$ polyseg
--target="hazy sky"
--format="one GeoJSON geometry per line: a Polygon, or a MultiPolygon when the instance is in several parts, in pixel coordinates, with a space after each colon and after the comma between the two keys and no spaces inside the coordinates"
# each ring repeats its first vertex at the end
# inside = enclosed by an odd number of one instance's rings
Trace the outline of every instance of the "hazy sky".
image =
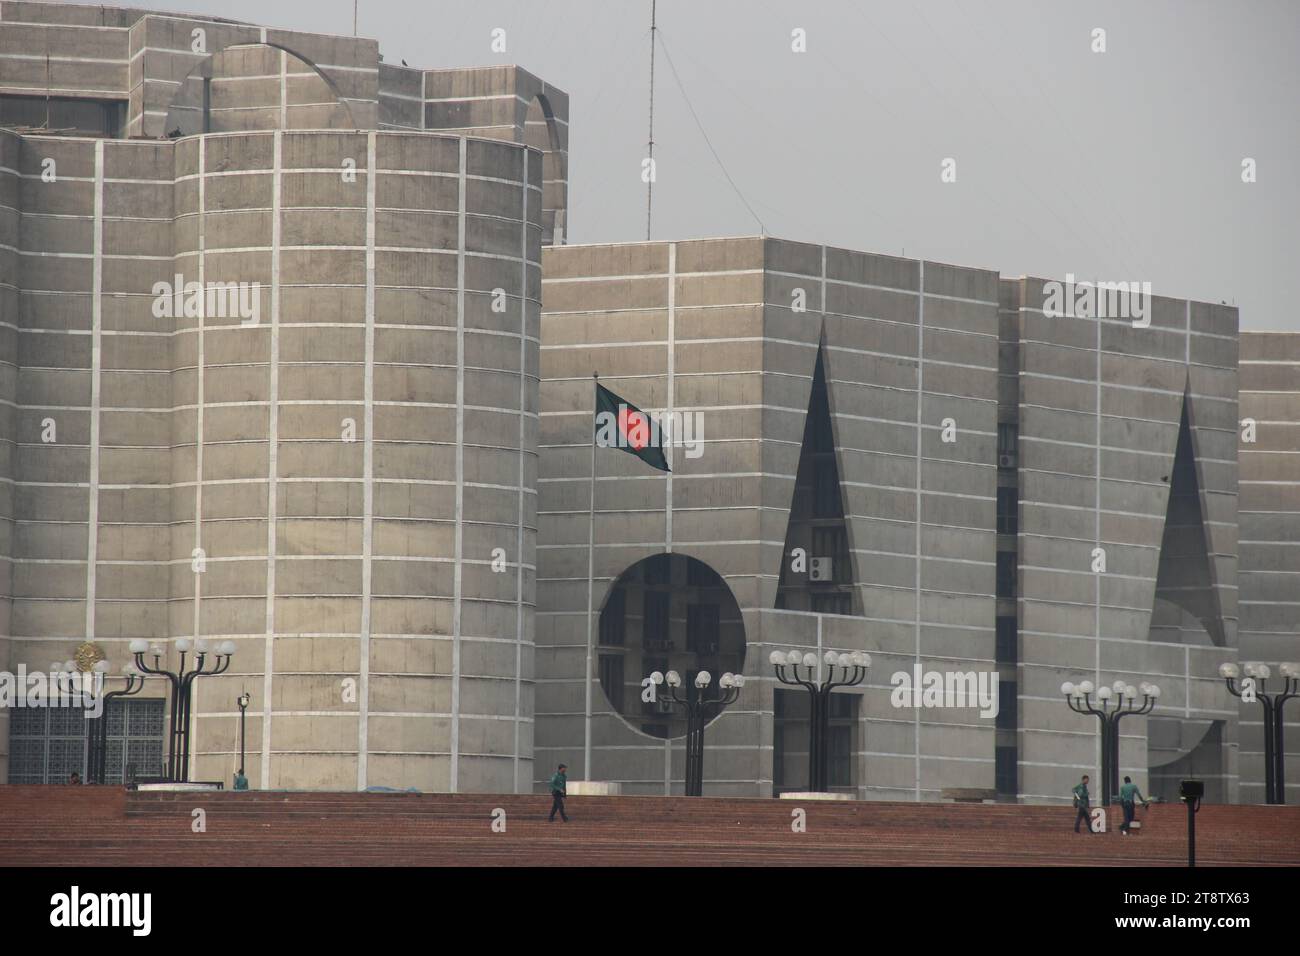
{"type": "MultiPolygon", "coordinates": [[[[756,234],[763,230],[730,186],[706,144],[668,65],[669,56],[709,138],[741,191],[771,235],[990,268],[1006,274],[1151,282],[1154,293],[1238,304],[1244,329],[1300,328],[1300,3],[1295,0],[959,0],[658,0],[662,46],[656,58],[654,239],[756,234]],[[956,183],[940,182],[941,161],[956,159],[956,183]],[[1257,183],[1242,183],[1242,159],[1257,161],[1257,183]],[[807,52],[791,52],[791,31],[806,30],[807,52]],[[1106,53],[1092,52],[1094,27],[1106,30],[1106,53]]],[[[570,242],[635,241],[645,237],[645,188],[639,177],[647,133],[650,0],[359,0],[359,34],[377,38],[386,61],[432,68],[515,62],[568,92],[571,98],[570,242]],[[490,50],[494,27],[507,30],[507,53],[490,50]]],[[[353,0],[149,0],[123,5],[198,12],[312,32],[351,34],[353,0]]]]}

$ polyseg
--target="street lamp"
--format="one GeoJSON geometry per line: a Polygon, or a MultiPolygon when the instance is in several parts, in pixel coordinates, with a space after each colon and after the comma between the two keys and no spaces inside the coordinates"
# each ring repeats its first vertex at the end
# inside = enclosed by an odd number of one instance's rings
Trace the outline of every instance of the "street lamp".
{"type": "Polygon", "coordinates": [[[777,650],[771,653],[769,659],[779,680],[784,684],[804,687],[810,694],[809,792],[827,792],[829,788],[829,762],[827,756],[829,733],[829,698],[833,688],[858,685],[864,680],[871,661],[870,655],[859,651],[848,653],[826,652],[823,659],[828,669],[828,678],[818,683],[818,659],[815,653],[792,650],[785,652],[777,650]],[[843,671],[843,679],[836,680],[838,671],[843,671]]]}
{"type": "Polygon", "coordinates": [[[708,697],[707,692],[712,683],[712,675],[703,669],[694,676],[693,688],[688,688],[684,697],[677,692],[682,686],[681,676],[675,671],[671,670],[664,674],[656,670],[648,677],[654,686],[667,685],[668,695],[665,699],[669,704],[683,710],[687,718],[685,796],[702,796],[703,770],[704,731],[711,710],[715,707],[719,710],[737,699],[745,680],[744,675],[725,672],[718,680],[716,697],[708,697]]]}
{"type": "Polygon", "coordinates": [[[1259,702],[1263,709],[1266,804],[1277,805],[1285,804],[1285,750],[1283,736],[1284,725],[1283,712],[1285,701],[1300,695],[1300,663],[1283,663],[1277,666],[1283,682],[1282,691],[1270,695],[1265,693],[1266,681],[1273,675],[1268,663],[1249,662],[1241,665],[1226,662],[1219,667],[1220,676],[1224,678],[1230,693],[1247,702],[1259,702]],[[1244,674],[1245,680],[1239,689],[1235,681],[1244,674]]]}
{"type": "Polygon", "coordinates": [[[176,672],[165,669],[160,662],[165,650],[163,645],[138,639],[131,642],[130,651],[134,654],[137,668],[145,674],[165,676],[171,684],[170,735],[171,739],[166,778],[171,781],[188,782],[190,747],[189,720],[193,681],[200,676],[213,676],[227,671],[236,646],[233,641],[227,640],[215,646],[205,639],[178,638],[174,643],[180,655],[180,664],[176,672]],[[185,658],[192,648],[195,654],[194,666],[187,672],[185,658]],[[210,655],[215,659],[211,668],[204,667],[210,655]],[[152,666],[145,663],[146,655],[152,658],[152,666]]]}
{"type": "Polygon", "coordinates": [[[1113,795],[1119,790],[1119,723],[1123,717],[1148,714],[1152,711],[1160,695],[1160,688],[1155,684],[1142,681],[1136,687],[1121,679],[1108,686],[1094,687],[1093,682],[1085,680],[1075,684],[1067,681],[1060,688],[1071,710],[1081,714],[1090,714],[1098,717],[1101,733],[1101,761],[1102,805],[1109,806],[1113,795]],[[1095,689],[1097,700],[1095,707],[1091,699],[1095,689]]]}
{"type": "Polygon", "coordinates": [[[251,699],[249,694],[245,690],[237,700],[240,711],[240,760],[238,773],[242,776],[245,770],[245,744],[246,710],[250,703],[251,699]]]}
{"type": "MultiPolygon", "coordinates": [[[[108,731],[107,716],[110,702],[119,697],[129,696],[137,693],[144,687],[144,677],[134,664],[128,663],[123,667],[122,675],[127,681],[125,689],[103,693],[103,704],[89,734],[89,748],[87,781],[91,784],[104,784],[106,780],[106,756],[108,731]]],[[[98,661],[94,667],[95,671],[106,675],[109,668],[108,661],[98,661]]]]}

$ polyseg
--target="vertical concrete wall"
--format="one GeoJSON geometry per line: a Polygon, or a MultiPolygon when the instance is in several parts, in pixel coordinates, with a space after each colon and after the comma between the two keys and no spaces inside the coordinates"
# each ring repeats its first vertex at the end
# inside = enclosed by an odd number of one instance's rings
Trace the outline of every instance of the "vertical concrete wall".
{"type": "MultiPolygon", "coordinates": [[[[170,539],[174,399],[171,366],[174,325],[154,312],[153,284],[171,279],[173,238],[173,149],[169,143],[102,141],[92,144],[102,149],[102,221],[98,243],[101,279],[91,285],[92,296],[98,288],[98,306],[91,302],[91,334],[89,339],[91,426],[86,439],[90,447],[86,470],[88,521],[95,543],[86,577],[93,616],[84,636],[109,652],[118,674],[132,638],[163,639],[172,634],[170,539]]],[[[162,696],[164,690],[155,682],[148,696],[162,696]]]]}
{"type": "MultiPolygon", "coordinates": [[[[763,359],[762,239],[550,248],[544,258],[542,469],[538,480],[540,516],[538,645],[538,781],[560,760],[569,764],[574,779],[619,779],[630,792],[664,793],[666,777],[683,780],[682,749],[634,729],[613,711],[597,683],[593,686],[592,768],[584,767],[588,517],[595,371],[605,386],[648,412],[700,412],[706,425],[704,452],[695,460],[674,448],[670,477],[617,450],[600,448],[596,454],[594,604],[598,613],[614,580],[627,568],[650,555],[674,551],[700,559],[720,573],[740,604],[749,647],[747,662],[756,660],[762,567],[763,439],[761,396],[763,359]]],[[[762,772],[757,755],[759,704],[749,692],[710,727],[706,773],[714,793],[755,794],[762,772]]],[[[645,675],[625,675],[630,684],[645,675]]]]}
{"type": "Polygon", "coordinates": [[[181,493],[199,534],[173,551],[203,547],[208,569],[192,579],[198,633],[241,644],[235,669],[203,687],[198,722],[204,747],[197,766],[210,775],[227,771],[237,732],[230,702],[245,688],[252,696],[250,779],[260,786],[513,790],[515,776],[527,778],[533,526],[528,501],[534,454],[535,339],[540,171],[537,155],[507,144],[405,134],[275,133],[186,140],[178,148],[178,180],[191,175],[200,145],[208,146],[186,213],[197,217],[196,245],[178,248],[178,262],[215,280],[260,281],[267,304],[260,326],[219,319],[187,336],[202,351],[190,386],[204,417],[185,425],[202,454],[194,498],[181,493]],[[355,182],[339,175],[348,158],[357,161],[355,182]]]}
{"type": "MultiPolygon", "coordinates": [[[[827,381],[852,558],[864,616],[860,636],[829,636],[824,623],[815,649],[869,650],[874,659],[863,703],[866,716],[862,790],[876,798],[935,799],[944,787],[993,787],[994,720],[970,708],[898,708],[890,699],[894,673],[973,671],[993,671],[993,581],[997,367],[997,275],[991,272],[809,245],[769,242],[767,311],[777,339],[801,327],[812,343],[824,339],[827,381]],[[795,290],[806,289],[810,310],[823,312],[820,326],[791,311],[795,290]],[[951,419],[953,441],[943,440],[945,419],[951,419]]],[[[807,410],[807,369],[799,369],[800,389],[787,404],[807,410]]],[[[835,625],[842,633],[850,624],[841,618],[835,625]]]]}
{"type": "MultiPolygon", "coordinates": [[[[10,623],[6,577],[3,658],[42,669],[93,639],[120,670],[131,638],[234,640],[239,648],[230,673],[195,685],[195,777],[228,778],[238,747],[236,696],[249,692],[248,771],[254,786],[516,790],[532,780],[532,637],[541,243],[554,239],[556,154],[526,147],[527,110],[538,90],[568,109],[561,93],[520,71],[509,73],[515,133],[485,127],[486,138],[379,131],[380,69],[375,41],[310,35],[209,18],[7,1],[0,4],[0,93],[46,92],[121,104],[125,135],[182,139],[102,140],[5,136],[7,205],[4,315],[13,421],[4,429],[17,521],[5,542],[15,599],[10,623]],[[159,308],[178,275],[180,283],[246,283],[258,313],[159,308]],[[51,72],[32,73],[31,49],[50,51],[51,72]],[[57,178],[41,182],[44,159],[57,163],[57,178]]],[[[400,94],[405,71],[383,71],[400,94]]],[[[422,88],[412,129],[424,129],[422,88]]],[[[149,680],[145,696],[162,696],[162,682],[149,680]]]]}
{"type": "Polygon", "coordinates": [[[1164,692],[1151,719],[1131,718],[1122,724],[1120,771],[1142,773],[1171,755],[1149,759],[1150,726],[1164,720],[1176,739],[1183,728],[1197,728],[1172,744],[1190,752],[1214,721],[1222,721],[1225,744],[1207,775],[1219,800],[1235,796],[1235,710],[1226,700],[1215,671],[1236,645],[1236,309],[1153,296],[1149,328],[1135,328],[1129,320],[1044,315],[1044,279],[1023,279],[1020,288],[1020,552],[1019,557],[1021,789],[1026,800],[1063,799],[1079,775],[1098,767],[1096,721],[1068,711],[1059,691],[1062,682],[1086,677],[1096,682],[1154,680],[1164,692]],[[1217,613],[1176,642],[1150,632],[1179,421],[1187,403],[1204,526],[1204,549],[1217,613]],[[1093,571],[1096,547],[1105,550],[1105,573],[1093,571]]]}
{"type": "MultiPolygon", "coordinates": [[[[766,659],[773,648],[868,650],[878,656],[865,696],[858,793],[864,797],[935,796],[945,786],[992,786],[993,724],[967,709],[919,714],[890,706],[890,676],[897,669],[971,670],[992,659],[992,576],[997,317],[996,274],[931,264],[925,292],[931,360],[921,354],[921,263],[776,240],[736,239],[551,249],[545,259],[542,522],[539,634],[540,726],[538,757],[548,765],[564,759],[581,774],[586,640],[586,568],[592,371],[621,396],[654,414],[700,412],[705,425],[704,455],[693,460],[674,449],[671,480],[626,455],[602,448],[597,455],[595,606],[599,611],[611,580],[643,556],[668,550],[696,556],[722,574],[738,600],[745,621],[749,683],[739,701],[710,727],[705,773],[712,793],[767,795],[772,788],[772,676],[766,659]],[[865,617],[776,611],[774,604],[813,374],[822,337],[826,342],[826,373],[852,550],[865,617]],[[961,422],[959,442],[940,441],[941,420],[953,414],[961,422]],[[928,383],[917,374],[934,360],[928,383]]],[[[663,792],[665,776],[681,781],[680,759],[663,773],[664,746],[614,715],[597,686],[594,696],[592,775],[620,780],[644,792],[663,792]]]]}
{"type": "MultiPolygon", "coordinates": [[[[563,245],[567,234],[568,157],[569,139],[568,125],[569,107],[567,94],[516,65],[473,69],[429,70],[420,74],[419,99],[422,128],[474,134],[526,144],[542,150],[544,157],[543,237],[546,244],[563,245]]],[[[401,126],[411,123],[411,99],[415,94],[415,79],[407,72],[399,75],[396,69],[384,72],[384,77],[393,77],[392,96],[386,101],[389,116],[401,126]]]]}
{"type": "MultiPolygon", "coordinates": [[[[1266,688],[1273,692],[1282,686],[1275,665],[1300,659],[1300,510],[1300,333],[1246,332],[1241,335],[1240,386],[1240,417],[1255,422],[1254,442],[1240,442],[1240,659],[1270,663],[1274,675],[1266,688]]],[[[1263,723],[1261,705],[1240,702],[1240,750],[1241,802],[1264,803],[1263,723]]],[[[1297,802],[1300,780],[1300,708],[1294,700],[1286,705],[1285,745],[1288,756],[1287,803],[1297,802]]]]}
{"type": "Polygon", "coordinates": [[[170,396],[167,362],[170,329],[160,328],[150,313],[149,283],[171,256],[171,144],[31,137],[23,139],[13,158],[21,221],[14,290],[6,320],[16,338],[16,385],[8,435],[13,443],[13,598],[11,664],[46,671],[51,660],[66,660],[84,640],[115,648],[120,667],[126,640],[167,635],[167,502],[170,396]]]}
{"type": "Polygon", "coordinates": [[[39,95],[47,93],[121,104],[124,136],[151,137],[241,129],[359,129],[434,130],[492,138],[535,147],[543,152],[543,239],[546,244],[563,244],[567,233],[568,97],[564,92],[517,66],[440,70],[425,70],[382,63],[375,40],[281,30],[216,18],[125,9],[2,0],[0,18],[6,27],[0,39],[0,93],[39,95]],[[50,54],[49,73],[43,60],[32,56],[33,49],[50,54]],[[204,98],[211,110],[204,126],[204,98]]]}
{"type": "MultiPolygon", "coordinates": [[[[540,153],[514,144],[423,134],[270,131],[156,142],[5,137],[6,229],[22,239],[6,248],[5,325],[11,335],[9,389],[18,397],[7,439],[14,476],[13,615],[4,643],[7,660],[41,670],[91,639],[120,672],[130,639],[192,636],[235,641],[239,648],[230,674],[198,681],[195,694],[195,778],[228,778],[237,748],[235,697],[250,692],[249,773],[254,785],[346,788],[378,785],[510,791],[531,779],[532,631],[542,168],[540,153]],[[171,311],[168,296],[179,274],[183,283],[246,283],[258,305],[255,313],[171,311]]],[[[162,696],[162,682],[150,680],[145,696],[162,696]]]]}
{"type": "MultiPolygon", "coordinates": [[[[14,467],[18,457],[15,428],[18,369],[18,339],[20,316],[20,289],[18,279],[21,268],[21,182],[19,175],[22,146],[20,138],[7,131],[0,131],[0,670],[10,671],[10,637],[12,633],[14,547],[15,537],[15,500],[14,467]]],[[[8,779],[9,737],[9,711],[0,707],[0,779],[8,779]]]]}
{"type": "Polygon", "coordinates": [[[21,207],[18,340],[18,382],[13,436],[16,443],[15,486],[14,600],[12,662],[45,672],[52,660],[66,660],[76,644],[94,635],[97,619],[89,599],[95,584],[92,555],[98,544],[97,515],[91,508],[91,459],[98,451],[98,412],[103,393],[102,367],[94,348],[95,340],[103,341],[102,291],[105,270],[101,243],[105,219],[104,151],[96,140],[24,139],[19,161],[21,207]]]}

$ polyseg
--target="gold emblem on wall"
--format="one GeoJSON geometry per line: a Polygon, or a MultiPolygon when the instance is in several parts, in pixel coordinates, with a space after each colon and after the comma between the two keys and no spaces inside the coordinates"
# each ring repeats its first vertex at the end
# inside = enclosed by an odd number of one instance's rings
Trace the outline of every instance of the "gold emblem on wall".
{"type": "Polygon", "coordinates": [[[79,671],[84,672],[91,671],[96,663],[106,658],[106,654],[97,644],[87,641],[78,646],[74,655],[74,660],[79,671]]]}

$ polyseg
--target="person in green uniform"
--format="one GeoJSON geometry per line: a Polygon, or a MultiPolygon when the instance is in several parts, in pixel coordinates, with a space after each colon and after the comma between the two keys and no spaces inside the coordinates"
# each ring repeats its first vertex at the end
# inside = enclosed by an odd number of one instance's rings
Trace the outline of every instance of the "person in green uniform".
{"type": "Polygon", "coordinates": [[[1135,812],[1135,797],[1143,803],[1144,808],[1149,806],[1147,799],[1142,795],[1137,785],[1133,784],[1129,776],[1125,776],[1124,783],[1120,789],[1120,800],[1123,813],[1123,822],[1119,828],[1122,835],[1130,835],[1130,827],[1133,821],[1135,812]]]}
{"type": "Polygon", "coordinates": [[[248,782],[246,777],[241,771],[237,771],[234,778],[234,790],[239,791],[244,791],[248,790],[248,782]]]}
{"type": "Polygon", "coordinates": [[[564,823],[568,823],[568,819],[564,807],[564,800],[567,794],[567,766],[562,762],[548,783],[553,797],[553,801],[548,822],[553,822],[557,811],[558,811],[564,823]]]}
{"type": "Polygon", "coordinates": [[[1081,820],[1084,826],[1083,832],[1091,835],[1090,800],[1088,789],[1089,775],[1083,775],[1080,783],[1072,789],[1076,814],[1074,829],[1076,833],[1080,832],[1079,827],[1081,820]]]}

